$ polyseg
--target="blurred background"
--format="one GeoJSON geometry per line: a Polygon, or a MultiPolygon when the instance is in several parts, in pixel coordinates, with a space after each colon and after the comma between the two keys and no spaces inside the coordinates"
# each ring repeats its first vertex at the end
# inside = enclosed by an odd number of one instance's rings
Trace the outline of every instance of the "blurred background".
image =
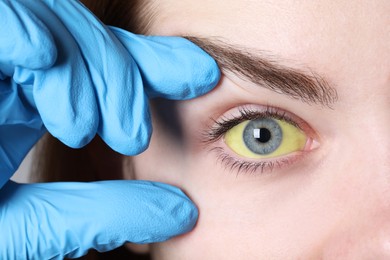
{"type": "Polygon", "coordinates": [[[21,183],[25,183],[29,182],[30,174],[30,170],[32,163],[32,158],[33,150],[35,149],[32,149],[24,160],[23,162],[17,171],[11,179],[17,182],[21,183]]]}

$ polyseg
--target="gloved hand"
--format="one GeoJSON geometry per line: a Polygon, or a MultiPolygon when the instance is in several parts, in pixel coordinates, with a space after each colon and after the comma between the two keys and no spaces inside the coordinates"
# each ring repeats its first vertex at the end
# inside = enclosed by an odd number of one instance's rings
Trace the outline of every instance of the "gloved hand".
{"type": "Polygon", "coordinates": [[[107,251],[117,247],[128,241],[136,243],[146,243],[163,241],[174,235],[190,231],[197,220],[198,212],[191,202],[179,189],[166,184],[141,181],[104,181],[92,183],[57,183],[35,184],[18,184],[11,182],[7,183],[0,191],[0,259],[62,259],[66,257],[79,257],[87,253],[90,248],[95,248],[101,251],[107,251]]]}
{"type": "Polygon", "coordinates": [[[0,106],[2,112],[0,116],[0,163],[0,188],[15,170],[26,153],[41,135],[45,126],[49,132],[68,146],[76,148],[85,145],[98,133],[109,146],[120,153],[131,155],[142,152],[147,146],[151,132],[147,97],[162,97],[170,99],[189,99],[205,93],[217,84],[219,77],[219,70],[214,60],[195,45],[184,39],[173,37],[147,37],[137,36],[123,30],[105,27],[83,6],[76,0],[57,1],[53,0],[0,0],[0,80],[0,106]]]}
{"type": "Polygon", "coordinates": [[[90,141],[97,133],[113,149],[124,154],[130,155],[142,152],[147,146],[151,132],[148,104],[148,97],[161,97],[173,99],[183,99],[192,98],[205,93],[217,84],[220,75],[216,64],[210,57],[193,44],[181,38],[137,36],[123,30],[105,27],[83,6],[76,0],[0,0],[0,187],[7,183],[0,191],[0,227],[1,231],[0,258],[10,258],[23,255],[32,258],[61,257],[69,253],[73,256],[81,256],[90,246],[100,250],[107,250],[133,238],[130,233],[148,235],[149,230],[156,231],[149,241],[159,241],[187,230],[192,227],[196,218],[196,209],[183,194],[177,197],[178,210],[182,215],[171,212],[171,208],[158,207],[161,212],[157,223],[179,223],[180,228],[166,228],[158,224],[159,229],[154,230],[151,212],[143,210],[158,202],[158,198],[165,202],[167,197],[172,197],[171,191],[157,188],[152,198],[135,184],[124,181],[96,184],[61,184],[19,185],[8,181],[28,151],[46,130],[71,147],[81,147],[90,141]],[[146,220],[141,224],[147,227],[150,220],[153,228],[143,231],[143,227],[136,224],[122,238],[117,238],[126,224],[139,219],[146,220]],[[111,222],[108,228],[101,218],[94,220],[101,212],[118,213],[112,216],[120,222],[111,222]],[[129,200],[129,194],[138,193],[146,202],[130,207],[123,200],[129,200]],[[93,225],[85,238],[82,234],[87,225],[93,225]],[[127,211],[139,212],[139,216],[129,215],[127,211]],[[64,215],[64,223],[59,223],[59,215],[64,215]],[[188,214],[193,217],[183,221],[188,214]],[[90,209],[76,215],[82,209],[90,209]],[[106,245],[104,241],[115,241],[106,245]],[[101,190],[105,190],[104,199],[101,190]]]}

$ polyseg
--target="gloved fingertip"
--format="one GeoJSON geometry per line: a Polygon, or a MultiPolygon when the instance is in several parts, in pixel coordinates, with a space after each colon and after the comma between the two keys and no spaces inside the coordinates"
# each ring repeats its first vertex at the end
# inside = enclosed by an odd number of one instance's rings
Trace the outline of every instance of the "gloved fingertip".
{"type": "Polygon", "coordinates": [[[125,139],[120,142],[116,141],[111,138],[106,138],[101,135],[100,136],[104,141],[107,145],[115,151],[126,156],[134,156],[140,154],[149,148],[149,139],[145,142],[145,138],[141,139],[135,139],[127,141],[126,141],[128,138],[125,139]]]}
{"type": "Polygon", "coordinates": [[[161,51],[161,53],[165,54],[165,60],[169,60],[166,66],[167,73],[164,74],[171,81],[165,79],[161,80],[168,85],[164,86],[163,84],[156,84],[158,87],[151,87],[152,91],[160,91],[161,87],[157,85],[162,85],[166,88],[161,93],[170,89],[169,96],[154,95],[166,98],[184,100],[198,97],[207,93],[216,87],[221,77],[221,72],[217,63],[211,56],[200,47],[193,42],[186,38],[176,37],[171,37],[149,36],[148,39],[160,44],[162,46],[166,46],[169,48],[165,52],[161,51]]]}
{"type": "Polygon", "coordinates": [[[199,214],[196,206],[180,188],[163,183],[143,181],[136,181],[133,183],[138,183],[139,191],[140,195],[142,191],[144,191],[142,200],[140,198],[140,205],[132,204],[139,210],[143,211],[142,219],[139,220],[138,224],[144,228],[138,232],[133,232],[131,235],[131,242],[141,244],[160,242],[165,241],[179,235],[181,235],[190,231],[195,227],[199,214]]]}
{"type": "Polygon", "coordinates": [[[145,90],[149,98],[159,97],[177,100],[190,99],[205,94],[214,88],[220,80],[221,73],[217,63],[213,58],[199,47],[190,41],[181,37],[151,36],[136,35],[131,33],[114,27],[109,27],[118,38],[131,55],[141,72],[145,90]]]}
{"type": "Polygon", "coordinates": [[[119,87],[115,88],[115,93],[111,93],[111,100],[115,102],[107,103],[105,99],[100,101],[101,107],[101,117],[100,124],[98,128],[98,133],[105,143],[114,150],[122,154],[129,156],[140,154],[148,148],[153,129],[152,128],[151,117],[148,104],[148,99],[144,92],[139,90],[142,89],[142,81],[139,75],[134,73],[132,82],[133,82],[132,88],[128,88],[128,84],[124,86],[128,89],[122,89],[122,91],[118,91],[119,87]]]}
{"type": "Polygon", "coordinates": [[[165,222],[164,225],[163,233],[157,236],[151,236],[141,241],[135,243],[142,244],[146,244],[166,241],[174,237],[185,234],[193,230],[196,224],[199,215],[197,207],[189,201],[183,201],[180,206],[178,206],[172,214],[171,218],[175,220],[171,222],[165,222]]]}
{"type": "Polygon", "coordinates": [[[28,63],[28,68],[33,69],[46,69],[52,67],[55,63],[57,59],[57,50],[54,44],[51,40],[52,39],[43,39],[47,41],[45,41],[38,39],[37,38],[36,42],[32,42],[30,45],[33,47],[39,44],[41,48],[37,50],[34,56],[26,56],[26,60],[22,60],[19,62],[23,65],[28,63]]]}
{"type": "Polygon", "coordinates": [[[88,118],[79,116],[76,121],[68,118],[65,116],[59,121],[50,120],[49,115],[40,113],[43,115],[43,121],[48,132],[68,147],[76,149],[81,148],[88,144],[96,135],[98,126],[96,122],[93,117],[89,120],[88,118]],[[85,119],[84,121],[81,119],[85,119]]]}
{"type": "Polygon", "coordinates": [[[149,143],[151,138],[152,130],[152,126],[150,122],[150,118],[139,120],[141,119],[133,119],[128,123],[129,127],[114,127],[115,124],[111,121],[112,124],[104,125],[98,131],[99,136],[101,137],[108,146],[117,152],[127,156],[132,156],[137,155],[145,151],[149,147],[149,143]]]}
{"type": "Polygon", "coordinates": [[[67,146],[74,149],[78,149],[83,147],[89,143],[91,142],[94,137],[94,135],[89,135],[79,136],[81,135],[73,136],[64,136],[64,134],[60,134],[57,136],[55,136],[57,139],[67,146]]]}
{"type": "MultiPolygon", "coordinates": [[[[175,220],[169,228],[171,232],[170,236],[165,237],[162,241],[167,240],[175,236],[181,235],[190,232],[194,228],[197,222],[199,215],[198,209],[194,203],[186,197],[183,197],[182,202],[172,212],[172,216],[175,220]]],[[[149,241],[150,243],[155,241],[149,241]]]]}
{"type": "Polygon", "coordinates": [[[193,64],[199,69],[194,70],[192,77],[193,79],[192,84],[189,88],[190,92],[186,95],[183,95],[183,99],[189,99],[197,97],[205,94],[209,92],[216,87],[221,77],[221,73],[219,68],[215,60],[207,54],[205,55],[199,56],[198,61],[197,59],[197,64],[193,64]]]}

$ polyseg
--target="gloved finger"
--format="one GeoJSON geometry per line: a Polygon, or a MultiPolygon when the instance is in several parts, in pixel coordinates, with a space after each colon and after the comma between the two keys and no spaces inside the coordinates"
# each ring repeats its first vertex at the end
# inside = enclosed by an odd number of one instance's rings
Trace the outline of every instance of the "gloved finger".
{"type": "Polygon", "coordinates": [[[89,249],[94,248],[99,251],[109,251],[127,242],[142,243],[160,242],[191,230],[197,219],[198,213],[196,208],[184,193],[177,188],[165,184],[142,181],[106,181],[93,183],[57,183],[21,185],[10,182],[0,192],[0,224],[2,231],[0,238],[0,259],[26,259],[30,257],[40,259],[62,259],[66,257],[79,257],[87,253],[89,249]]]}
{"type": "Polygon", "coordinates": [[[27,102],[32,96],[31,89],[26,88],[24,89],[19,88],[11,79],[0,81],[0,105],[1,109],[0,118],[0,188],[4,185],[17,169],[24,158],[33,145],[38,141],[45,131],[42,121],[37,116],[34,109],[31,108],[27,102]]]}
{"type": "Polygon", "coordinates": [[[0,70],[9,76],[12,74],[12,68],[16,66],[20,66],[31,69],[41,69],[49,67],[55,62],[57,53],[55,45],[52,37],[45,25],[32,13],[21,5],[18,1],[6,0],[0,0],[0,11],[1,15],[0,24],[0,70]]]}
{"type": "Polygon", "coordinates": [[[206,93],[216,86],[220,78],[220,71],[216,63],[210,56],[197,46],[191,42],[183,38],[175,37],[169,37],[147,36],[135,35],[115,27],[110,27],[111,31],[116,35],[134,59],[140,69],[146,90],[149,97],[161,97],[169,99],[176,99],[180,100],[193,98],[206,93]]]}
{"type": "MultiPolygon", "coordinates": [[[[63,22],[71,33],[80,49],[85,63],[88,68],[96,96],[100,114],[100,119],[98,129],[98,133],[109,146],[122,154],[131,155],[137,154],[145,150],[149,142],[152,129],[151,128],[147,97],[144,92],[143,84],[143,80],[137,66],[131,56],[118,40],[114,34],[91,13],[81,5],[75,1],[59,1],[52,4],[55,11],[60,15],[63,22]],[[91,42],[97,44],[91,45],[91,42]]],[[[76,98],[72,102],[82,102],[84,101],[76,98]]]]}
{"type": "MultiPolygon", "coordinates": [[[[99,122],[99,114],[93,83],[90,77],[89,69],[83,59],[83,54],[73,36],[59,19],[47,5],[46,1],[20,1],[22,8],[32,10],[34,14],[46,24],[56,42],[58,49],[58,56],[54,65],[50,68],[44,71],[23,69],[25,68],[16,67],[13,77],[14,81],[23,86],[33,84],[33,91],[35,103],[41,118],[49,132],[70,147],[77,148],[83,146],[89,142],[96,134],[99,122]]],[[[62,3],[69,3],[77,1],[58,1],[62,3]]]]}
{"type": "Polygon", "coordinates": [[[152,132],[152,127],[148,104],[148,99],[142,88],[142,78],[135,73],[129,77],[133,78],[132,86],[128,86],[128,89],[120,91],[113,90],[109,91],[111,95],[111,99],[105,99],[104,96],[98,94],[99,102],[101,110],[101,118],[98,130],[99,136],[103,139],[106,144],[119,153],[127,155],[135,155],[140,153],[147,149],[152,132]]]}

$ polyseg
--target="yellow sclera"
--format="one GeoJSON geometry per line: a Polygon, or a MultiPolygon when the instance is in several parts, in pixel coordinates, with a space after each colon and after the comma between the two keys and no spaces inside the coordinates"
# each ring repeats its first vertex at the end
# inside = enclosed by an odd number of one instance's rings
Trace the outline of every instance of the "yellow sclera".
{"type": "Polygon", "coordinates": [[[232,151],[241,156],[246,158],[259,159],[273,158],[289,154],[298,151],[303,150],[305,146],[307,141],[307,137],[300,129],[293,125],[287,122],[277,119],[273,119],[279,126],[282,131],[282,140],[279,146],[276,150],[271,153],[262,155],[252,152],[246,145],[243,138],[243,135],[245,127],[252,121],[248,120],[243,122],[235,126],[226,132],[224,139],[226,144],[232,151]]]}

